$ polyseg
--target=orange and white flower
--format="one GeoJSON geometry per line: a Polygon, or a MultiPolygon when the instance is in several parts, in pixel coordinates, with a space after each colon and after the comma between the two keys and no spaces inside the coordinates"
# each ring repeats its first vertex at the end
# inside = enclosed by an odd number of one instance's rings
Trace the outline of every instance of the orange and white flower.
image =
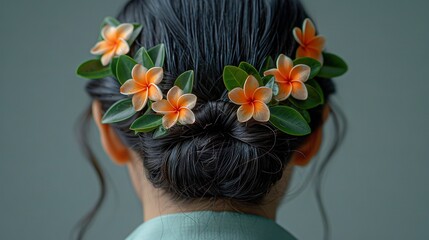
{"type": "Polygon", "coordinates": [[[229,99],[234,103],[240,106],[237,111],[237,117],[239,122],[245,122],[249,120],[253,117],[256,121],[265,122],[269,120],[270,116],[270,112],[268,107],[266,104],[270,102],[272,98],[272,89],[264,86],[260,87],[258,82],[254,76],[249,75],[246,80],[243,88],[238,87],[231,90],[228,94],[229,99]]]}
{"type": "Polygon", "coordinates": [[[276,62],[277,68],[269,69],[264,72],[264,76],[273,75],[279,87],[279,93],[274,97],[279,101],[285,100],[291,95],[295,98],[299,100],[306,100],[308,96],[307,88],[304,83],[307,81],[310,75],[311,69],[310,67],[304,64],[298,64],[294,67],[292,60],[288,57],[283,54],[280,54],[276,62]]]}
{"type": "Polygon", "coordinates": [[[91,49],[91,53],[95,55],[102,55],[101,60],[102,65],[104,66],[108,65],[111,61],[113,57],[123,55],[128,53],[130,49],[127,41],[133,33],[133,25],[128,23],[124,23],[116,27],[106,24],[102,29],[101,33],[103,40],[99,42],[91,49]]]}
{"type": "Polygon", "coordinates": [[[293,34],[296,40],[300,45],[297,50],[296,55],[297,58],[302,57],[309,57],[317,60],[321,63],[323,63],[323,57],[322,52],[324,48],[325,42],[324,36],[316,35],[316,30],[314,25],[310,19],[306,18],[303,23],[302,29],[295,27],[293,30],[293,34]]]}
{"type": "Polygon", "coordinates": [[[182,89],[174,85],[167,93],[167,99],[163,99],[152,104],[152,109],[156,112],[164,115],[162,118],[162,124],[164,128],[168,129],[175,125],[177,121],[181,124],[191,124],[195,122],[195,115],[191,110],[196,104],[197,98],[194,94],[188,93],[184,94],[182,89]]]}
{"type": "Polygon", "coordinates": [[[135,111],[141,111],[146,104],[148,99],[154,101],[158,101],[162,99],[162,93],[157,84],[159,84],[163,77],[163,69],[160,67],[153,67],[148,70],[140,64],[136,64],[132,70],[132,79],[127,80],[120,88],[120,92],[125,95],[133,95],[132,101],[135,111]]]}

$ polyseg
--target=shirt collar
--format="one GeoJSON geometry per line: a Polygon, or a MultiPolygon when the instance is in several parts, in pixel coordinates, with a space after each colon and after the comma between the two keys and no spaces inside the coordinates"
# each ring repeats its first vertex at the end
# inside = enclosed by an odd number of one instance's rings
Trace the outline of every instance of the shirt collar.
{"type": "Polygon", "coordinates": [[[194,212],[188,212],[164,215],[154,218],[142,224],[129,235],[125,240],[159,240],[157,239],[168,240],[172,239],[179,240],[184,239],[188,240],[227,239],[231,240],[238,239],[254,240],[259,239],[269,239],[296,240],[296,238],[279,225],[270,219],[255,215],[232,212],[196,211],[194,212]]]}

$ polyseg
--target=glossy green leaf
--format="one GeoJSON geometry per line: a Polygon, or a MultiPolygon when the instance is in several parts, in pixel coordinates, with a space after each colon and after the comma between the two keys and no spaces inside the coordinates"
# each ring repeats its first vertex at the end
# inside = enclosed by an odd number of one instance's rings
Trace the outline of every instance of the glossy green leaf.
{"type": "Polygon", "coordinates": [[[147,51],[155,67],[163,67],[165,56],[165,45],[163,44],[158,44],[147,51]]]}
{"type": "Polygon", "coordinates": [[[118,60],[116,74],[117,74],[117,78],[119,82],[121,85],[125,83],[128,80],[132,78],[132,75],[131,75],[133,67],[138,63],[133,59],[130,57],[126,55],[121,55],[118,60]]]}
{"type": "Polygon", "coordinates": [[[323,91],[321,87],[317,81],[316,79],[309,79],[311,80],[306,81],[306,85],[307,84],[311,86],[318,92],[322,99],[322,103],[320,104],[324,104],[324,95],[323,91]]]}
{"type": "Polygon", "coordinates": [[[138,24],[133,24],[133,31],[130,37],[127,41],[127,43],[131,46],[132,44],[138,36],[140,33],[142,29],[142,25],[138,24]]]}
{"type": "Polygon", "coordinates": [[[168,135],[168,131],[169,130],[165,129],[162,125],[155,129],[155,130],[152,137],[154,138],[152,139],[158,139],[167,135],[168,135]]]}
{"type": "Polygon", "coordinates": [[[301,114],[296,110],[290,107],[282,105],[270,107],[270,123],[272,124],[280,130],[288,134],[296,136],[301,136],[309,134],[311,131],[311,129],[307,122],[301,114]]]}
{"type": "Polygon", "coordinates": [[[112,17],[108,16],[110,17],[106,17],[103,22],[102,26],[103,26],[107,24],[111,26],[112,26],[116,27],[120,25],[120,22],[116,19],[112,17]]]}
{"type": "Polygon", "coordinates": [[[247,80],[248,75],[245,71],[238,67],[229,65],[224,67],[223,76],[224,83],[226,87],[229,91],[237,87],[243,88],[246,78],[247,80]]]}
{"type": "Polygon", "coordinates": [[[152,59],[145,48],[143,47],[141,47],[137,52],[135,56],[135,61],[136,59],[137,63],[142,64],[145,68],[149,69],[155,66],[155,65],[152,59]]]}
{"type": "Polygon", "coordinates": [[[109,66],[103,66],[100,61],[100,60],[96,59],[92,59],[81,64],[78,68],[76,72],[78,76],[89,79],[98,79],[113,75],[112,74],[112,73],[109,66]]]}
{"type": "Polygon", "coordinates": [[[321,66],[320,62],[312,58],[304,57],[296,59],[293,61],[294,65],[303,64],[308,66],[311,68],[311,72],[309,78],[309,79],[313,79],[319,72],[321,68],[321,66]]]}
{"type": "Polygon", "coordinates": [[[157,128],[162,124],[162,115],[150,114],[144,114],[133,122],[131,125],[130,129],[135,131],[138,132],[148,132],[152,131],[157,128]]]}
{"type": "Polygon", "coordinates": [[[245,71],[248,75],[253,75],[258,81],[261,86],[262,84],[261,77],[259,73],[256,69],[255,67],[250,64],[246,62],[241,62],[238,67],[245,71]]]}
{"type": "Polygon", "coordinates": [[[290,104],[290,107],[294,108],[294,109],[300,113],[307,122],[308,123],[312,122],[311,121],[311,118],[309,112],[307,110],[303,109],[297,107],[292,104],[290,104]]]}
{"type": "Polygon", "coordinates": [[[112,74],[116,79],[117,77],[117,71],[116,73],[117,67],[118,59],[116,56],[114,59],[113,57],[111,64],[110,62],[110,67],[112,74]]]}
{"type": "Polygon", "coordinates": [[[182,89],[184,93],[191,93],[192,91],[194,79],[194,74],[193,70],[189,70],[185,72],[184,72],[180,75],[178,77],[175,81],[174,85],[175,85],[182,89]]]}
{"type": "Polygon", "coordinates": [[[340,76],[347,72],[348,68],[348,67],[344,60],[342,59],[338,56],[330,53],[326,53],[324,52],[323,54],[324,62],[322,67],[319,72],[317,76],[323,78],[332,78],[340,76]]]}
{"type": "Polygon", "coordinates": [[[107,110],[103,116],[102,121],[103,124],[107,124],[119,122],[127,119],[131,117],[136,113],[132,104],[132,99],[130,98],[126,98],[121,100],[120,100],[115,103],[107,110]]]}
{"type": "Polygon", "coordinates": [[[315,88],[308,84],[305,84],[307,89],[308,95],[307,99],[305,100],[298,100],[294,98],[291,96],[288,98],[291,103],[297,107],[301,108],[302,109],[310,109],[315,107],[323,103],[323,98],[315,88]]]}
{"type": "Polygon", "coordinates": [[[276,67],[274,60],[269,56],[268,57],[267,56],[261,65],[259,69],[260,75],[263,76],[265,71],[273,68],[277,68],[276,67]]]}

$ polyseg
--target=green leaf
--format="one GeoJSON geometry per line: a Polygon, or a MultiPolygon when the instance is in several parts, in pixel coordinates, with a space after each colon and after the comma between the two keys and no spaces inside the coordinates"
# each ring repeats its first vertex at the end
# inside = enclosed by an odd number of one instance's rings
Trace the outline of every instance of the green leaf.
{"type": "Polygon", "coordinates": [[[92,59],[81,64],[78,68],[76,72],[78,76],[89,79],[98,79],[113,75],[112,74],[112,73],[109,66],[103,66],[100,61],[99,59],[92,59]]]}
{"type": "Polygon", "coordinates": [[[142,29],[142,25],[138,24],[133,24],[133,31],[130,37],[127,41],[127,43],[131,46],[132,44],[138,36],[140,33],[142,29]]]}
{"type": "Polygon", "coordinates": [[[103,124],[107,124],[119,122],[127,119],[131,117],[136,113],[132,104],[132,99],[130,98],[126,98],[121,100],[120,100],[115,103],[107,110],[103,116],[102,121],[103,124]]]}
{"type": "Polygon", "coordinates": [[[264,85],[267,87],[271,88],[274,96],[278,94],[279,91],[279,87],[277,83],[275,82],[275,78],[273,76],[269,75],[270,76],[265,76],[262,81],[263,81],[264,85]]]}
{"type": "Polygon", "coordinates": [[[117,77],[117,71],[116,73],[117,67],[118,59],[116,56],[114,59],[113,57],[111,64],[110,62],[110,67],[112,74],[116,79],[117,77]]]}
{"type": "Polygon", "coordinates": [[[189,70],[185,72],[184,72],[180,75],[178,77],[175,81],[174,85],[175,85],[182,89],[184,93],[191,93],[192,91],[194,79],[194,74],[193,70],[189,70]]]}
{"type": "Polygon", "coordinates": [[[143,47],[141,47],[137,52],[135,56],[135,60],[140,64],[142,64],[145,68],[149,69],[155,66],[155,65],[152,59],[145,48],[143,47]]]}
{"type": "Polygon", "coordinates": [[[251,75],[255,77],[258,81],[260,85],[262,85],[261,76],[254,66],[246,62],[241,62],[238,67],[245,71],[248,75],[251,75]]]}
{"type": "Polygon", "coordinates": [[[126,55],[121,55],[118,60],[117,65],[116,71],[117,77],[118,80],[121,85],[125,83],[128,80],[132,78],[132,77],[131,73],[133,68],[137,63],[135,60],[130,57],[126,55]]]}
{"type": "Polygon", "coordinates": [[[246,79],[247,79],[248,75],[245,71],[238,67],[229,65],[224,67],[223,76],[224,83],[228,91],[240,86],[242,89],[246,79]]]}
{"type": "Polygon", "coordinates": [[[287,105],[293,108],[297,111],[303,116],[307,123],[310,123],[311,122],[311,118],[309,112],[307,110],[303,109],[297,107],[292,104],[289,104],[291,105],[287,105]]]}
{"type": "Polygon", "coordinates": [[[289,101],[294,105],[302,109],[310,109],[315,107],[323,103],[323,98],[315,88],[308,84],[305,84],[307,89],[308,95],[307,99],[305,100],[298,100],[292,97],[293,96],[289,97],[289,101]]]}
{"type": "Polygon", "coordinates": [[[313,87],[318,92],[322,99],[322,103],[320,104],[324,104],[324,100],[325,100],[323,91],[321,87],[318,82],[314,79],[309,79],[311,80],[306,81],[306,85],[307,84],[313,87]]]}
{"type": "Polygon", "coordinates": [[[151,59],[154,64],[155,67],[163,67],[165,55],[165,45],[163,44],[158,44],[147,51],[147,52],[151,59]]]}
{"type": "Polygon", "coordinates": [[[169,130],[165,129],[162,125],[158,127],[154,132],[152,137],[154,138],[152,139],[158,139],[164,136],[168,135],[168,131],[169,130]]]}
{"type": "Polygon", "coordinates": [[[107,24],[111,26],[112,26],[116,27],[120,25],[120,22],[116,19],[112,17],[108,16],[110,17],[106,17],[103,22],[102,27],[103,27],[107,24]]]}
{"type": "Polygon", "coordinates": [[[321,68],[321,63],[318,61],[314,59],[306,57],[302,57],[304,58],[300,58],[296,59],[293,61],[294,65],[303,64],[308,66],[311,68],[311,72],[309,78],[309,79],[313,79],[319,72],[321,68]]]}
{"type": "Polygon", "coordinates": [[[162,124],[162,115],[150,114],[145,114],[140,117],[134,121],[131,125],[130,129],[135,131],[138,132],[148,132],[152,131],[157,128],[162,124]]]}
{"type": "Polygon", "coordinates": [[[296,136],[301,136],[309,134],[311,131],[311,129],[307,122],[301,114],[296,110],[290,107],[282,105],[270,107],[270,123],[272,124],[280,130],[288,134],[296,136]]]}
{"type": "Polygon", "coordinates": [[[340,76],[347,72],[348,68],[348,67],[344,60],[340,58],[340,57],[330,53],[326,53],[324,52],[323,54],[324,62],[322,67],[320,71],[317,76],[323,78],[332,78],[340,76]]]}
{"type": "Polygon", "coordinates": [[[267,57],[266,57],[264,61],[261,65],[259,71],[261,76],[263,76],[265,71],[276,67],[274,60],[269,56],[267,57]]]}

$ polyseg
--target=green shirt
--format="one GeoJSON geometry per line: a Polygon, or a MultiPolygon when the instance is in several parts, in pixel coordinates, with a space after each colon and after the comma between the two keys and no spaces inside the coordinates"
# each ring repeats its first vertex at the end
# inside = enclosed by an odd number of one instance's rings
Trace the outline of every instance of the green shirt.
{"type": "Polygon", "coordinates": [[[163,215],[152,219],[142,224],[129,235],[125,240],[205,240],[213,240],[217,239],[238,240],[297,240],[289,232],[273,221],[269,219],[255,215],[230,212],[197,211],[191,212],[163,215]]]}

